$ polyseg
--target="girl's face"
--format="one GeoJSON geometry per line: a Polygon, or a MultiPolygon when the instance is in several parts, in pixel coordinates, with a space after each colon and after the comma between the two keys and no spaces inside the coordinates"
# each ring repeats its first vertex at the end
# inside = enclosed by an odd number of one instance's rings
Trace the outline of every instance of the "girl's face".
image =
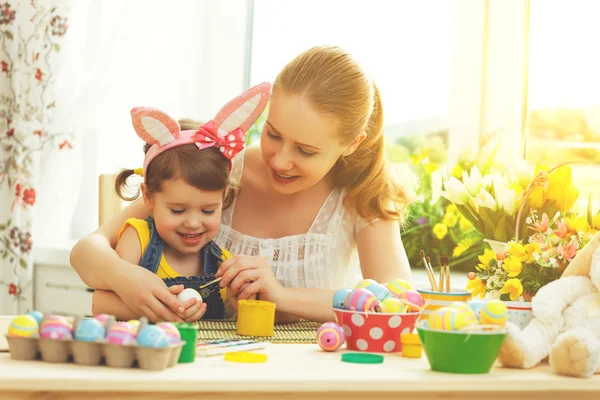
{"type": "Polygon", "coordinates": [[[268,117],[263,129],[260,141],[263,161],[269,177],[269,181],[275,190],[283,194],[292,194],[312,186],[322,180],[335,164],[339,157],[347,151],[348,147],[341,144],[336,134],[337,122],[332,118],[314,111],[308,102],[299,96],[277,92],[271,97],[268,117]]]}
{"type": "Polygon", "coordinates": [[[202,247],[215,238],[219,230],[224,191],[206,191],[195,188],[181,179],[162,182],[162,191],[154,193],[148,198],[144,185],[142,189],[145,203],[155,221],[157,232],[170,247],[181,255],[187,255],[199,252],[202,247]]]}

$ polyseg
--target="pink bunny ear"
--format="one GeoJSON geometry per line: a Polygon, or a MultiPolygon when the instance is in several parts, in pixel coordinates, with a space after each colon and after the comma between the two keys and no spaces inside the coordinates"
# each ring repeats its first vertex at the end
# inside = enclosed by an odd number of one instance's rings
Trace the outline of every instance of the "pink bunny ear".
{"type": "Polygon", "coordinates": [[[178,123],[164,112],[150,107],[136,107],[131,110],[132,123],[137,134],[147,143],[164,145],[169,143],[178,138],[180,133],[180,127],[178,123]]]}
{"type": "Polygon", "coordinates": [[[271,87],[270,83],[265,82],[251,88],[226,104],[219,112],[213,120],[220,136],[222,137],[238,128],[245,133],[262,113],[268,101],[271,87]]]}

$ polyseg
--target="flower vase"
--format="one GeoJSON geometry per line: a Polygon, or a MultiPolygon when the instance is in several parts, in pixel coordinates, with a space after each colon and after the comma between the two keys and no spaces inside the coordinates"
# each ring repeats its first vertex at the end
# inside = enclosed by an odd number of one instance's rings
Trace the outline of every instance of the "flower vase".
{"type": "Polygon", "coordinates": [[[532,310],[532,303],[524,301],[503,301],[507,307],[508,313],[508,321],[517,326],[522,330],[527,326],[533,317],[532,310]]]}
{"type": "Polygon", "coordinates": [[[507,242],[502,242],[494,240],[488,239],[484,239],[483,241],[489,244],[491,248],[496,254],[505,253],[509,250],[509,246],[507,242]]]}

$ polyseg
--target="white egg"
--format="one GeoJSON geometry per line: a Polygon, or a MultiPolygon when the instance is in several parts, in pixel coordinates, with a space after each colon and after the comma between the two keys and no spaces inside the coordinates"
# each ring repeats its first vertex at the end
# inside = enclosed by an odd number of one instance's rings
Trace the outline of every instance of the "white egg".
{"type": "Polygon", "coordinates": [[[190,288],[186,288],[181,292],[177,295],[177,297],[180,301],[184,302],[190,299],[195,298],[198,300],[198,303],[202,302],[202,298],[199,292],[194,289],[190,288]]]}

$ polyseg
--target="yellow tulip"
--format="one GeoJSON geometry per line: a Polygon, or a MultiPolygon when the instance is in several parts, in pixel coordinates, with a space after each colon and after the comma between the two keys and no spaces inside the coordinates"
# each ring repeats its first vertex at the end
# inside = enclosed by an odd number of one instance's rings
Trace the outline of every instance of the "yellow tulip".
{"type": "Polygon", "coordinates": [[[466,288],[466,290],[470,290],[472,293],[472,297],[476,297],[478,295],[483,299],[485,295],[486,287],[486,283],[484,282],[479,278],[475,278],[473,279],[468,281],[466,288]]]}
{"type": "Polygon", "coordinates": [[[529,197],[529,201],[532,208],[536,209],[540,209],[543,205],[545,200],[544,193],[543,189],[540,187],[536,187],[532,192],[529,197]]]}
{"type": "Polygon", "coordinates": [[[521,273],[522,269],[522,264],[519,258],[513,257],[508,257],[503,261],[502,268],[507,272],[509,277],[515,277],[519,275],[521,273]]]}
{"type": "Polygon", "coordinates": [[[590,227],[588,223],[586,218],[581,216],[577,216],[579,217],[569,218],[566,219],[567,225],[569,230],[577,233],[581,232],[586,233],[589,229],[590,227]]]}
{"type": "Polygon", "coordinates": [[[518,278],[514,278],[506,281],[504,285],[500,290],[500,294],[509,294],[512,301],[516,300],[522,295],[523,291],[523,287],[521,282],[518,278]]]}
{"type": "Polygon", "coordinates": [[[572,175],[572,171],[570,166],[566,165],[558,168],[549,174],[549,182],[548,186],[546,190],[546,198],[553,200],[558,200],[563,196],[566,189],[573,186],[572,175]]]}
{"type": "Polygon", "coordinates": [[[456,165],[452,168],[451,175],[452,176],[456,178],[459,179],[462,177],[463,168],[459,165],[456,165]]]}
{"type": "Polygon", "coordinates": [[[561,197],[556,199],[556,203],[558,210],[564,213],[568,212],[575,203],[579,195],[578,189],[573,185],[565,189],[561,197]]]}
{"type": "Polygon", "coordinates": [[[433,228],[433,234],[436,236],[438,240],[442,240],[446,235],[448,231],[448,227],[441,223],[437,223],[433,228]]]}
{"type": "Polygon", "coordinates": [[[527,253],[524,246],[522,244],[515,242],[510,242],[509,245],[508,254],[512,257],[519,259],[519,261],[524,262],[527,260],[527,253]]]}
{"type": "Polygon", "coordinates": [[[497,261],[497,258],[495,252],[490,249],[485,249],[483,255],[479,255],[478,258],[480,262],[479,267],[485,270],[487,270],[491,267],[495,265],[497,261]]]}
{"type": "Polygon", "coordinates": [[[593,224],[594,228],[600,230],[600,213],[598,213],[593,219],[593,224]]]}

